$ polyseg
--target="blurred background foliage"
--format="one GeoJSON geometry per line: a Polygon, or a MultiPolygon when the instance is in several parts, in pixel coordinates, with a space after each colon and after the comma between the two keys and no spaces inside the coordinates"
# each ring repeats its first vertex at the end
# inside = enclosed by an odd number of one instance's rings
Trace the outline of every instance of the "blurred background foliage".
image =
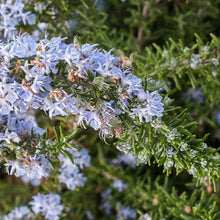
{"type": "MultiPolygon", "coordinates": [[[[76,36],[81,43],[97,43],[106,50],[114,49],[113,53],[117,55],[125,54],[133,63],[133,67],[136,74],[144,79],[152,78],[160,83],[171,98],[175,100],[173,105],[187,108],[190,115],[190,120],[198,122],[197,135],[201,137],[208,133],[207,144],[215,148],[220,147],[220,119],[215,120],[216,112],[220,111],[220,67],[212,63],[213,58],[219,60],[220,46],[219,36],[220,32],[220,0],[175,0],[171,1],[165,0],[52,0],[46,1],[40,0],[28,1],[26,9],[31,11],[37,15],[37,25],[19,27],[22,31],[32,32],[36,29],[40,30],[43,36],[46,30],[50,36],[70,37],[66,40],[71,41],[76,36]],[[202,65],[194,69],[190,67],[192,54],[199,54],[203,61],[202,65]],[[204,51],[207,47],[209,51],[204,51]]],[[[175,171],[168,177],[162,173],[162,169],[155,166],[141,166],[134,169],[129,166],[112,166],[110,161],[119,155],[117,150],[99,140],[97,133],[91,130],[80,132],[76,140],[80,145],[87,148],[92,157],[92,166],[86,172],[88,180],[84,188],[73,191],[64,190],[59,184],[54,184],[54,179],[50,178],[37,189],[20,181],[14,177],[7,177],[2,169],[0,185],[0,213],[7,213],[15,206],[25,204],[29,201],[31,194],[42,190],[59,192],[63,195],[63,201],[69,214],[64,214],[61,219],[91,219],[86,211],[90,210],[95,219],[116,219],[116,211],[110,216],[106,216],[102,209],[101,192],[111,186],[114,179],[122,179],[127,185],[129,189],[119,194],[113,192],[112,207],[120,201],[124,206],[128,205],[135,209],[140,214],[147,212],[155,219],[220,219],[219,206],[220,186],[215,193],[212,187],[205,179],[203,184],[196,187],[192,178],[186,173],[176,176],[175,171]]],[[[68,124],[64,121],[62,126],[68,129],[68,124]]]]}

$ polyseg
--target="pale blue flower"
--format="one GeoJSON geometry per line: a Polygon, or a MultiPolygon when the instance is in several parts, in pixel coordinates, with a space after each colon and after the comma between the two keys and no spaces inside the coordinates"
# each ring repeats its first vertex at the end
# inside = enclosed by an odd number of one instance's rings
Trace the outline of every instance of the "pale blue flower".
{"type": "Polygon", "coordinates": [[[214,115],[214,119],[216,123],[216,124],[220,125],[220,111],[215,111],[214,115]]]}
{"type": "Polygon", "coordinates": [[[11,212],[4,216],[3,220],[15,220],[28,219],[32,219],[33,215],[27,206],[18,206],[20,207],[15,207],[11,212]]]}
{"type": "Polygon", "coordinates": [[[4,32],[4,38],[9,37],[16,33],[16,26],[22,23],[25,25],[26,25],[27,21],[30,25],[35,24],[35,22],[36,16],[30,12],[24,12],[25,4],[23,4],[21,0],[12,1],[10,0],[6,0],[0,4],[0,30],[3,30],[4,32]]]}
{"type": "Polygon", "coordinates": [[[58,220],[62,212],[64,207],[63,206],[61,203],[61,199],[59,195],[55,194],[52,193],[43,195],[43,194],[38,193],[38,194],[32,197],[32,200],[28,203],[30,204],[32,209],[35,214],[41,213],[46,219],[53,220],[58,220]]]}
{"type": "Polygon", "coordinates": [[[127,206],[125,207],[120,208],[117,214],[117,220],[121,220],[123,219],[127,220],[128,219],[136,219],[137,217],[137,215],[136,211],[131,208],[132,207],[127,206]]]}
{"type": "Polygon", "coordinates": [[[16,36],[16,37],[9,46],[10,45],[9,49],[9,53],[13,55],[14,57],[23,58],[31,57],[35,55],[36,55],[36,45],[37,45],[35,40],[34,39],[34,38],[27,34],[21,34],[23,35],[16,36]]]}
{"type": "Polygon", "coordinates": [[[49,172],[51,168],[51,167],[48,160],[46,159],[44,155],[35,155],[34,157],[30,156],[23,161],[17,161],[19,160],[14,161],[10,161],[4,164],[6,168],[6,170],[9,175],[13,175],[13,174],[17,177],[23,176],[27,176],[28,178],[33,179],[37,178],[40,179],[43,177],[47,177],[49,176],[49,172]],[[27,161],[26,163],[24,162],[27,161]]]}
{"type": "Polygon", "coordinates": [[[106,214],[107,215],[111,215],[111,206],[110,201],[104,201],[101,206],[102,208],[106,214]]]}
{"type": "Polygon", "coordinates": [[[140,220],[152,220],[152,217],[147,213],[146,213],[140,217],[140,220]]]}
{"type": "Polygon", "coordinates": [[[38,92],[47,90],[48,91],[52,89],[51,85],[50,84],[52,81],[51,77],[47,76],[39,76],[41,75],[35,77],[31,86],[31,88],[34,93],[38,93],[38,92]]]}
{"type": "Polygon", "coordinates": [[[85,183],[87,179],[83,174],[79,172],[79,168],[75,165],[73,164],[63,168],[62,166],[59,170],[60,173],[59,178],[60,183],[64,183],[69,190],[74,190],[77,188],[75,187],[80,187],[84,186],[85,183]]]}
{"type": "Polygon", "coordinates": [[[99,116],[96,112],[88,111],[87,110],[83,112],[80,112],[80,115],[78,119],[78,124],[83,126],[84,127],[85,127],[84,122],[85,122],[89,125],[95,130],[97,130],[101,128],[101,121],[99,116]]]}
{"type": "Polygon", "coordinates": [[[124,191],[127,187],[128,186],[124,183],[123,182],[123,181],[119,179],[119,180],[114,181],[113,184],[113,188],[117,189],[118,192],[120,192],[124,191]]]}
{"type": "Polygon", "coordinates": [[[124,87],[124,88],[130,97],[132,98],[137,95],[138,95],[140,89],[141,91],[142,87],[142,80],[136,76],[130,73],[129,74],[125,76],[122,80],[122,87],[124,87]]]}
{"type": "Polygon", "coordinates": [[[164,109],[163,106],[164,104],[161,102],[162,98],[157,91],[156,91],[149,93],[148,91],[147,94],[147,103],[148,111],[149,115],[153,116],[162,117],[164,109]]]}
{"type": "Polygon", "coordinates": [[[81,169],[85,167],[89,167],[90,165],[90,156],[87,151],[88,150],[84,149],[80,150],[80,151],[68,148],[67,149],[67,150],[72,157],[74,164],[72,162],[69,158],[63,155],[60,155],[59,158],[62,163],[62,164],[59,170],[60,173],[59,178],[60,183],[64,183],[67,187],[67,188],[71,190],[75,190],[77,186],[78,187],[83,187],[87,179],[82,173],[80,173],[80,169],[81,169]]]}
{"type": "Polygon", "coordinates": [[[198,89],[191,88],[185,93],[184,94],[184,98],[185,96],[187,100],[191,99],[193,102],[201,104],[204,103],[205,99],[202,88],[196,88],[198,89]]]}
{"type": "Polygon", "coordinates": [[[114,165],[126,165],[130,166],[134,169],[137,168],[137,155],[133,155],[130,151],[130,153],[121,155],[118,155],[118,157],[110,162],[114,165]]]}
{"type": "Polygon", "coordinates": [[[110,215],[111,213],[111,204],[110,202],[112,197],[111,195],[112,189],[110,188],[108,188],[101,193],[102,202],[101,200],[102,204],[101,206],[104,211],[107,215],[110,215]]]}

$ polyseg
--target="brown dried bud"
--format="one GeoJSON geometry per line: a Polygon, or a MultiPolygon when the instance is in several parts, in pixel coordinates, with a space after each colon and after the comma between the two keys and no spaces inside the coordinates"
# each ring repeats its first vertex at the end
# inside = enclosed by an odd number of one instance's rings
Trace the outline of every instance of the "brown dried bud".
{"type": "Polygon", "coordinates": [[[185,206],[184,211],[189,214],[192,213],[192,210],[190,206],[185,206]]]}
{"type": "Polygon", "coordinates": [[[206,187],[208,193],[211,194],[213,192],[213,188],[209,183],[206,187]]]}
{"type": "Polygon", "coordinates": [[[26,161],[25,159],[23,163],[28,166],[30,166],[31,162],[30,161],[26,159],[26,161]]]}
{"type": "Polygon", "coordinates": [[[38,44],[36,47],[36,51],[42,51],[42,47],[41,44],[38,44]]]}
{"type": "Polygon", "coordinates": [[[129,97],[127,93],[123,93],[122,95],[121,93],[121,98],[123,99],[127,99],[129,97]]]}
{"type": "Polygon", "coordinates": [[[123,55],[120,55],[119,59],[121,63],[123,69],[128,69],[132,68],[132,61],[127,57],[123,55]]]}
{"type": "Polygon", "coordinates": [[[23,132],[20,132],[19,136],[22,140],[26,139],[27,135],[23,132]]]}
{"type": "Polygon", "coordinates": [[[7,164],[10,160],[9,159],[5,157],[4,160],[7,164]]]}
{"type": "Polygon", "coordinates": [[[28,152],[26,151],[22,153],[22,156],[27,157],[28,156],[28,152]]]}
{"type": "Polygon", "coordinates": [[[45,63],[44,65],[42,62],[41,62],[39,57],[36,57],[35,60],[31,60],[31,64],[37,66],[37,67],[46,69],[45,63]]]}
{"type": "Polygon", "coordinates": [[[64,98],[66,96],[66,92],[64,90],[57,88],[52,90],[49,92],[49,93],[55,97],[62,98],[64,98]]]}
{"type": "Polygon", "coordinates": [[[119,76],[114,76],[110,78],[111,79],[109,80],[115,84],[117,84],[117,80],[121,79],[120,78],[119,76]]]}
{"type": "Polygon", "coordinates": [[[118,138],[120,138],[123,131],[124,130],[123,127],[120,126],[116,128],[115,131],[115,136],[118,138]]]}
{"type": "Polygon", "coordinates": [[[35,141],[31,141],[31,148],[35,149],[36,145],[36,142],[35,141]]]}
{"type": "Polygon", "coordinates": [[[20,66],[20,60],[17,60],[15,64],[15,69],[20,72],[22,71],[21,67],[20,66]]]}
{"type": "Polygon", "coordinates": [[[79,44],[74,44],[74,48],[77,50],[79,50],[80,47],[79,44]]]}
{"type": "Polygon", "coordinates": [[[157,197],[155,197],[152,201],[153,206],[154,205],[157,205],[158,203],[159,202],[157,197]]]}
{"type": "Polygon", "coordinates": [[[21,84],[29,91],[32,91],[30,92],[34,93],[31,88],[31,83],[28,83],[23,80],[21,84]]]}
{"type": "Polygon", "coordinates": [[[68,75],[68,78],[66,78],[70,81],[74,83],[80,83],[80,77],[78,75],[78,70],[76,71],[70,71],[68,75]]]}

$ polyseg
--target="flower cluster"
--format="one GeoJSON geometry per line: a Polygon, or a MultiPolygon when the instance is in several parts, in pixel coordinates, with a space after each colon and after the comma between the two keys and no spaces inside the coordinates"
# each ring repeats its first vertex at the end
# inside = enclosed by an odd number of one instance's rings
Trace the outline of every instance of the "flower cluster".
{"type": "MultiPolygon", "coordinates": [[[[44,219],[54,220],[62,218],[86,218],[91,220],[100,217],[99,209],[95,203],[91,205],[86,200],[90,197],[95,200],[100,199],[99,204],[108,217],[120,220],[138,219],[147,220],[174,215],[177,219],[181,216],[199,215],[211,220],[214,215],[215,203],[209,200],[212,211],[204,210],[204,215],[200,213],[204,205],[197,205],[196,213],[192,201],[197,201],[197,193],[192,193],[192,198],[182,196],[174,191],[170,193],[168,178],[161,188],[161,184],[163,177],[155,181],[150,171],[138,166],[153,163],[164,166],[164,171],[168,174],[175,168],[177,174],[185,169],[198,180],[203,176],[207,176],[206,187],[209,195],[213,190],[211,183],[219,179],[219,159],[217,151],[206,146],[199,128],[199,140],[192,134],[196,127],[187,118],[187,113],[172,105],[172,100],[166,95],[161,96],[160,93],[172,94],[174,98],[177,94],[174,86],[181,90],[183,84],[178,81],[188,79],[192,86],[183,96],[190,108],[190,101],[202,105],[209,99],[207,86],[203,85],[203,75],[213,84],[212,88],[218,85],[219,47],[217,40],[208,46],[201,46],[200,38],[192,48],[183,48],[183,44],[173,41],[169,49],[169,42],[164,50],[155,44],[152,53],[150,48],[140,50],[143,45],[138,36],[137,46],[141,42],[138,55],[131,54],[131,60],[123,55],[115,56],[113,50],[107,51],[99,49],[98,45],[80,44],[75,38],[72,42],[60,37],[49,38],[47,34],[41,39],[40,35],[47,30],[53,32],[55,25],[62,35],[62,30],[71,35],[69,28],[81,27],[81,20],[87,22],[93,12],[96,3],[105,10],[102,0],[90,5],[85,1],[69,5],[65,0],[56,6],[51,2],[35,2],[24,0],[2,0],[0,7],[0,28],[5,38],[0,44],[0,160],[9,175],[14,175],[35,186],[42,184],[37,190],[27,206],[18,206],[0,219],[10,220],[15,219],[44,219]],[[84,138],[92,130],[92,140],[97,141],[97,134],[106,143],[115,146],[123,155],[117,155],[116,159],[108,159],[116,153],[110,150],[97,147],[97,152],[92,152],[96,160],[93,161],[95,165],[88,177],[91,184],[86,184],[84,193],[78,193],[79,188],[85,185],[87,178],[84,173],[90,165],[90,156],[85,148],[75,149],[75,141],[86,145],[84,138]],[[41,16],[48,23],[39,23],[29,29],[38,28],[33,35],[21,34],[15,37],[17,27],[35,23],[35,16],[28,9],[35,10],[38,21],[41,16]],[[143,80],[133,74],[133,57],[138,73],[149,79],[143,80]],[[75,21],[70,17],[66,20],[71,9],[76,16],[75,21]],[[57,189],[63,196],[63,205],[59,195],[53,193],[57,189]],[[49,194],[36,194],[38,190],[46,190],[49,194]],[[171,200],[177,202],[179,207],[171,207],[171,200]],[[85,129],[89,127],[89,131],[83,132],[77,126],[85,129]],[[22,2],[35,4],[26,7],[22,2]],[[178,50],[182,50],[180,56],[175,56],[178,50]],[[62,16],[57,16],[56,12],[63,12],[62,16]],[[157,82],[149,77],[160,78],[157,82]],[[147,62],[144,67],[142,62],[147,62]],[[159,60],[161,54],[163,59],[159,60]],[[90,195],[91,190],[95,191],[90,195]],[[158,213],[153,212],[159,209],[158,213]],[[63,187],[73,192],[67,191],[63,187]],[[169,195],[171,199],[166,199],[169,195]]],[[[142,13],[148,14],[148,9],[153,8],[152,4],[134,4],[129,2],[127,6],[143,8],[142,13]]],[[[220,126],[220,117],[219,108],[213,105],[211,109],[215,111],[211,113],[216,124],[220,126]]],[[[88,33],[105,21],[101,19],[96,25],[93,21],[88,23],[88,33]]],[[[103,17],[108,10],[106,7],[106,11],[95,15],[103,17]]],[[[107,38],[100,29],[101,39],[107,38]]],[[[146,32],[143,27],[138,34],[146,32]]],[[[9,210],[7,203],[3,211],[9,210]]],[[[204,122],[202,117],[198,125],[204,122]]],[[[15,177],[7,179],[12,182],[15,177]]],[[[210,121],[210,125],[216,126],[210,121]]]]}
{"type": "Polygon", "coordinates": [[[5,163],[6,168],[9,175],[15,174],[16,177],[20,177],[20,176],[31,180],[35,179],[39,179],[39,181],[42,177],[46,177],[49,176],[49,171],[51,168],[49,161],[45,158],[45,156],[40,154],[40,155],[29,156],[25,157],[22,161],[15,160],[17,161],[10,161],[7,163],[5,163]]]}
{"type": "Polygon", "coordinates": [[[187,92],[188,93],[184,93],[184,99],[185,97],[187,101],[191,101],[191,99],[194,103],[203,104],[205,99],[202,88],[201,87],[197,89],[190,88],[187,92]]]}
{"type": "Polygon", "coordinates": [[[31,198],[33,200],[28,203],[31,205],[32,209],[35,214],[41,213],[46,219],[53,220],[58,220],[61,213],[62,213],[63,209],[63,205],[60,204],[61,200],[60,196],[52,193],[44,195],[39,193],[31,198]]]}
{"type": "MultiPolygon", "coordinates": [[[[24,141],[32,134],[33,137],[37,137],[39,135],[43,135],[45,132],[45,130],[39,127],[36,122],[35,117],[29,114],[17,114],[13,113],[9,114],[11,112],[2,110],[0,116],[0,124],[1,128],[0,133],[0,140],[1,142],[0,146],[5,147],[3,146],[9,144],[12,142],[18,143],[22,141],[24,141]]],[[[10,110],[5,107],[6,109],[4,110],[10,110]]],[[[2,107],[3,109],[3,104],[2,107]]]]}
{"type": "Polygon", "coordinates": [[[21,206],[19,207],[15,207],[11,212],[6,215],[5,215],[3,219],[6,220],[21,219],[32,219],[33,215],[27,206],[21,206]]]}
{"type": "MultiPolygon", "coordinates": [[[[128,187],[122,180],[118,179],[115,179],[113,183],[111,188],[107,188],[106,190],[102,191],[101,195],[102,201],[102,208],[107,215],[111,215],[113,203],[112,199],[113,197],[113,190],[114,188],[116,193],[116,191],[120,193],[121,193],[129,188],[128,187]]],[[[117,202],[115,205],[115,208],[117,212],[117,218],[118,220],[125,219],[136,219],[137,215],[136,211],[129,207],[130,206],[122,207],[121,203],[117,202]]]]}
{"type": "Polygon", "coordinates": [[[87,178],[81,173],[80,174],[80,169],[82,169],[85,167],[89,167],[90,165],[90,157],[86,149],[82,149],[79,151],[73,149],[67,148],[67,150],[72,157],[74,164],[72,162],[70,159],[70,158],[63,156],[65,155],[60,155],[59,158],[62,163],[62,164],[59,170],[60,173],[59,178],[60,183],[62,183],[66,185],[69,190],[73,190],[77,187],[80,186],[82,187],[85,183],[87,178]]]}
{"type": "Polygon", "coordinates": [[[61,199],[59,195],[51,193],[49,194],[42,194],[38,193],[38,194],[33,196],[31,201],[29,203],[31,207],[31,210],[28,206],[24,206],[16,207],[9,213],[3,217],[4,220],[27,219],[35,219],[35,215],[41,214],[46,218],[44,219],[53,220],[58,220],[62,212],[64,207],[61,203],[61,199]]]}
{"type": "Polygon", "coordinates": [[[122,112],[116,105],[131,115],[137,115],[141,122],[144,118],[147,122],[151,121],[153,116],[161,117],[163,112],[163,104],[161,101],[161,96],[156,92],[145,92],[143,88],[141,79],[131,74],[128,69],[123,69],[123,61],[107,52],[102,52],[93,45],[86,44],[81,47],[75,42],[72,44],[66,45],[61,38],[43,39],[38,43],[32,38],[26,34],[16,38],[9,44],[5,45],[1,45],[1,50],[4,55],[5,66],[3,66],[2,95],[5,103],[2,108],[17,112],[26,111],[31,107],[35,109],[42,109],[52,117],[59,115],[66,115],[70,113],[79,115],[78,123],[83,126],[85,122],[96,130],[100,129],[104,135],[105,132],[110,135],[115,127],[114,122],[122,112]],[[62,60],[68,64],[69,74],[67,77],[72,88],[79,93],[84,93],[99,83],[100,92],[105,92],[110,86],[115,89],[115,93],[116,99],[111,100],[110,96],[105,95],[105,101],[99,98],[96,102],[89,100],[84,101],[79,97],[75,97],[70,93],[60,88],[52,89],[51,85],[53,78],[48,74],[52,73],[55,74],[58,72],[57,63],[62,60]],[[10,61],[14,58],[19,58],[17,62],[17,69],[25,75],[21,83],[7,77],[9,71],[7,67],[11,66],[10,61]],[[30,61],[25,60],[29,57],[30,61]]]}
{"type": "Polygon", "coordinates": [[[126,219],[124,220],[132,219],[136,219],[137,217],[137,215],[136,211],[129,206],[123,207],[121,207],[121,204],[117,204],[118,207],[117,220],[126,219]]]}
{"type": "MultiPolygon", "coordinates": [[[[33,114],[35,110],[43,110],[51,118],[57,116],[78,115],[78,124],[85,128],[88,124],[95,130],[99,130],[100,137],[104,139],[113,136],[120,137],[124,131],[122,115],[126,114],[130,117],[141,121],[151,122],[154,117],[162,117],[163,111],[163,107],[162,98],[157,91],[151,92],[144,90],[141,79],[131,73],[131,68],[129,60],[125,56],[117,57],[113,56],[111,52],[102,51],[94,45],[85,44],[81,46],[75,41],[67,45],[61,37],[49,39],[46,37],[38,42],[28,34],[23,34],[15,38],[7,44],[3,43],[0,46],[1,57],[2,61],[1,70],[0,95],[0,106],[1,112],[0,116],[2,128],[0,135],[2,141],[1,145],[4,147],[6,142],[10,147],[11,141],[16,142],[21,145],[28,140],[37,143],[44,133],[44,129],[38,127],[33,114]]],[[[49,176],[47,170],[37,165],[38,155],[29,155],[27,151],[26,155],[18,161],[8,160],[5,166],[12,168],[7,172],[19,176],[28,175],[29,178],[37,178],[49,176]]],[[[60,181],[66,183],[66,178],[64,174],[73,176],[73,170],[71,174],[63,162],[62,169],[66,171],[60,176],[60,181]]],[[[78,167],[74,165],[74,175],[80,177],[82,186],[86,179],[79,173],[78,167]]],[[[125,144],[121,143],[121,145],[129,146],[127,153],[131,150],[130,144],[125,144]]],[[[73,185],[67,187],[73,189],[73,185]]],[[[79,164],[80,168],[84,165],[79,164]]]]}
{"type": "MultiPolygon", "coordinates": [[[[1,43],[0,52],[2,61],[1,70],[0,95],[0,122],[2,126],[1,133],[1,146],[3,151],[12,150],[16,152],[21,151],[18,158],[17,152],[15,161],[9,157],[5,157],[7,172],[21,177],[25,181],[39,184],[42,177],[48,177],[51,169],[47,156],[41,153],[40,142],[44,138],[45,130],[36,125],[35,112],[42,111],[52,119],[57,116],[75,116],[78,125],[84,128],[88,126],[99,132],[100,137],[105,140],[114,136],[120,139],[115,147],[125,155],[112,162],[116,164],[130,164],[134,169],[137,163],[146,164],[150,157],[148,150],[139,148],[136,156],[131,153],[134,147],[132,139],[123,139],[123,135],[129,130],[133,132],[135,127],[142,124],[149,125],[157,132],[163,127],[166,132],[162,135],[171,146],[176,140],[181,139],[181,135],[176,128],[170,128],[161,120],[164,110],[162,99],[157,90],[147,91],[141,79],[131,73],[131,62],[126,56],[114,57],[111,52],[99,50],[96,45],[85,44],[81,45],[75,40],[70,44],[65,43],[65,38],[58,37],[50,39],[46,36],[38,42],[27,33],[14,38],[10,43],[1,43]]],[[[68,189],[73,190],[85,184],[86,178],[80,171],[85,167],[90,166],[90,157],[85,149],[78,151],[67,147],[64,154],[58,156],[61,163],[59,178],[60,183],[65,184],[68,189]]],[[[173,157],[179,153],[183,153],[189,144],[183,141],[178,152],[172,146],[164,149],[165,158],[164,165],[166,169],[177,166],[173,157]]],[[[113,187],[120,192],[126,189],[127,185],[119,180],[114,182],[113,187]]],[[[190,174],[196,175],[197,167],[192,164],[188,170],[190,174]]],[[[126,210],[122,209],[118,215],[126,219],[126,210]]],[[[191,149],[190,155],[192,159],[197,155],[197,151],[191,149]]],[[[110,213],[109,200],[105,204],[106,213],[110,213]]],[[[207,164],[203,161],[203,167],[207,164]]],[[[46,148],[51,146],[46,144],[46,148]]]]}
{"type": "Polygon", "coordinates": [[[118,166],[123,165],[127,165],[133,168],[134,169],[138,168],[137,167],[137,155],[133,155],[132,153],[127,153],[129,154],[118,155],[117,158],[113,159],[111,162],[112,165],[116,165],[118,166]]]}
{"type": "Polygon", "coordinates": [[[4,38],[9,37],[16,33],[16,26],[17,26],[21,23],[25,24],[24,25],[28,24],[31,25],[35,24],[35,18],[36,16],[29,11],[26,12],[24,9],[25,9],[25,4],[20,0],[13,1],[11,0],[6,0],[2,2],[1,1],[0,10],[0,31],[4,31],[4,38]]]}
{"type": "MultiPolygon", "coordinates": [[[[116,207],[115,207],[117,211],[117,220],[126,219],[124,220],[131,219],[135,219],[137,218],[137,214],[135,210],[130,207],[131,206],[122,207],[121,203],[116,203],[116,207]]],[[[101,195],[102,199],[102,207],[106,214],[109,215],[111,214],[111,202],[112,196],[111,194],[112,190],[113,189],[109,188],[104,191],[103,191],[101,195]]],[[[113,186],[115,189],[115,183],[118,182],[119,184],[119,181],[115,181],[113,186]]],[[[125,184],[122,186],[126,186],[125,184]]],[[[121,183],[123,184],[122,181],[121,183]]],[[[121,192],[120,190],[119,192],[121,192]]]]}
{"type": "MultiPolygon", "coordinates": [[[[143,164],[149,162],[151,157],[162,153],[164,157],[164,166],[167,170],[174,166],[178,168],[174,158],[180,154],[185,154],[185,149],[190,150],[190,164],[187,168],[191,174],[192,165],[197,169],[197,165],[192,160],[197,154],[197,150],[185,148],[188,142],[183,140],[177,128],[168,126],[161,119],[164,113],[164,103],[170,103],[167,99],[162,99],[155,87],[151,86],[148,92],[144,81],[132,74],[131,62],[126,56],[115,57],[112,53],[99,49],[94,45],[86,44],[80,45],[75,38],[73,43],[65,44],[65,38],[57,37],[50,39],[46,35],[44,39],[37,41],[28,34],[18,36],[8,43],[0,43],[1,61],[0,102],[2,130],[0,132],[2,150],[7,154],[9,150],[17,151],[21,148],[22,153],[14,160],[6,156],[5,160],[8,173],[23,177],[25,181],[37,179],[39,184],[40,177],[48,177],[49,167],[41,165],[46,164],[48,155],[43,157],[46,162],[39,165],[36,159],[39,155],[38,142],[44,138],[44,129],[38,127],[34,117],[37,111],[42,111],[52,119],[57,116],[73,116],[81,128],[92,127],[105,142],[107,138],[117,137],[116,148],[126,154],[133,153],[137,155],[137,162],[143,164]],[[161,148],[159,143],[154,145],[154,149],[148,150],[143,147],[148,140],[146,136],[146,129],[152,129],[168,142],[169,148],[161,148]],[[185,143],[184,147],[179,145],[180,151],[174,147],[176,141],[185,143]],[[139,144],[137,135],[144,134],[143,144],[139,144]],[[142,131],[135,132],[143,126],[142,131]],[[26,122],[31,120],[31,124],[26,122]]],[[[73,190],[78,186],[84,186],[86,178],[80,171],[84,165],[71,164],[67,165],[63,158],[59,178],[60,182],[66,184],[69,189],[73,190]]],[[[192,98],[202,103],[201,93],[199,89],[198,95],[194,94],[192,98]]],[[[75,152],[68,152],[75,159],[75,152]]],[[[181,166],[182,171],[187,166],[181,166]]]]}
{"type": "Polygon", "coordinates": [[[101,195],[102,201],[101,199],[102,204],[102,208],[106,214],[107,215],[111,215],[111,202],[112,196],[111,194],[112,190],[113,189],[109,188],[105,190],[101,193],[101,195]]]}

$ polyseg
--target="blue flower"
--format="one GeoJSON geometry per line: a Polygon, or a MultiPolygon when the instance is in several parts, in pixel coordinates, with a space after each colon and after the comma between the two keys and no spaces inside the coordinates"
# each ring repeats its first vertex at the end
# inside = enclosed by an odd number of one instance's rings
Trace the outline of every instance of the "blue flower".
{"type": "Polygon", "coordinates": [[[41,154],[41,155],[30,156],[22,161],[17,161],[19,160],[14,161],[10,161],[4,164],[6,167],[7,172],[9,175],[13,175],[13,174],[17,177],[23,176],[27,176],[28,178],[33,179],[37,178],[40,179],[43,177],[47,177],[49,176],[49,172],[51,168],[51,167],[48,160],[46,159],[44,155],[41,154]]]}
{"type": "Polygon", "coordinates": [[[3,219],[6,220],[22,219],[30,219],[34,216],[33,215],[27,206],[18,206],[20,207],[15,207],[11,212],[6,215],[5,215],[3,219]]]}
{"type": "Polygon", "coordinates": [[[147,92],[147,99],[146,97],[148,110],[149,115],[153,116],[162,117],[163,115],[164,108],[163,107],[164,104],[161,102],[162,98],[157,91],[155,91],[151,93],[147,92]]]}
{"type": "Polygon", "coordinates": [[[108,188],[102,192],[101,195],[102,201],[102,205],[101,205],[104,211],[107,215],[110,215],[111,213],[111,204],[110,202],[112,197],[111,195],[112,189],[110,188],[108,188]]]}
{"type": "Polygon", "coordinates": [[[110,201],[104,201],[101,206],[102,206],[103,209],[106,214],[107,215],[111,215],[111,206],[110,201]]]}
{"type": "Polygon", "coordinates": [[[62,165],[59,170],[60,173],[59,178],[60,183],[64,183],[67,187],[67,188],[71,190],[75,190],[75,188],[80,186],[83,187],[87,179],[81,172],[80,174],[79,166],[81,170],[84,167],[89,167],[90,165],[90,156],[87,151],[88,150],[84,149],[80,150],[80,151],[68,148],[67,149],[67,150],[70,154],[72,157],[74,161],[74,165],[70,159],[62,155],[59,156],[59,158],[62,163],[62,165]]]}
{"type": "Polygon", "coordinates": [[[25,26],[27,22],[31,25],[35,24],[35,22],[36,16],[30,12],[29,11],[25,12],[24,10],[25,6],[25,4],[23,4],[21,0],[11,1],[12,0],[7,0],[3,2],[2,2],[0,6],[0,18],[1,16],[0,23],[0,30],[2,30],[4,31],[4,35],[5,39],[6,37],[10,38],[16,31],[16,26],[22,23],[23,23],[25,26]]]}
{"type": "Polygon", "coordinates": [[[119,220],[126,219],[124,220],[131,219],[136,219],[137,215],[136,211],[131,208],[132,207],[127,206],[125,207],[120,208],[117,214],[117,220],[119,220]]]}
{"type": "Polygon", "coordinates": [[[142,90],[142,80],[136,76],[130,73],[128,74],[123,78],[122,79],[122,87],[124,87],[124,88],[130,97],[133,98],[133,97],[138,95],[139,91],[142,90]]]}
{"type": "Polygon", "coordinates": [[[127,185],[122,182],[124,181],[120,180],[116,180],[115,182],[114,180],[113,187],[114,188],[118,190],[118,192],[120,192],[124,191],[127,187],[127,185]]]}
{"type": "Polygon", "coordinates": [[[184,94],[184,98],[185,96],[188,102],[190,98],[194,103],[203,104],[205,100],[205,99],[202,88],[195,89],[191,88],[185,93],[184,94]]]}
{"type": "Polygon", "coordinates": [[[130,109],[132,110],[131,115],[137,115],[139,118],[140,122],[142,122],[144,118],[146,122],[148,122],[152,121],[152,116],[162,117],[163,115],[164,108],[163,107],[164,104],[161,101],[162,97],[159,95],[157,91],[150,93],[147,90],[146,95],[146,100],[138,104],[136,108],[130,109]]]}
{"type": "Polygon", "coordinates": [[[216,124],[220,125],[220,111],[215,111],[214,115],[214,119],[216,123],[216,124]]]}
{"type": "Polygon", "coordinates": [[[50,220],[58,220],[61,213],[62,213],[63,209],[63,205],[60,204],[61,200],[60,196],[52,193],[43,195],[43,194],[38,193],[37,195],[33,196],[31,201],[28,203],[30,204],[32,209],[35,214],[41,213],[44,217],[50,220]]]}
{"type": "Polygon", "coordinates": [[[9,44],[8,50],[9,48],[8,52],[15,57],[22,58],[32,57],[32,56],[36,55],[36,49],[35,49],[37,44],[33,37],[25,33],[25,34],[20,35],[16,37],[12,42],[13,43],[9,44]]]}
{"type": "Polygon", "coordinates": [[[97,130],[101,128],[101,121],[99,115],[95,112],[90,111],[86,110],[87,111],[80,112],[80,115],[78,119],[78,124],[83,125],[81,126],[85,127],[84,122],[84,121],[89,125],[95,130],[97,130]]]}
{"type": "Polygon", "coordinates": [[[87,179],[83,174],[79,172],[79,168],[75,165],[74,164],[64,167],[62,166],[59,170],[60,173],[59,178],[60,183],[64,183],[69,190],[75,190],[76,188],[77,187],[82,186],[80,187],[84,186],[85,183],[87,179]]]}
{"type": "Polygon", "coordinates": [[[137,168],[137,155],[133,155],[132,153],[127,153],[129,154],[118,155],[118,157],[116,159],[112,160],[111,164],[116,165],[126,165],[130,166],[134,169],[137,168]]]}

